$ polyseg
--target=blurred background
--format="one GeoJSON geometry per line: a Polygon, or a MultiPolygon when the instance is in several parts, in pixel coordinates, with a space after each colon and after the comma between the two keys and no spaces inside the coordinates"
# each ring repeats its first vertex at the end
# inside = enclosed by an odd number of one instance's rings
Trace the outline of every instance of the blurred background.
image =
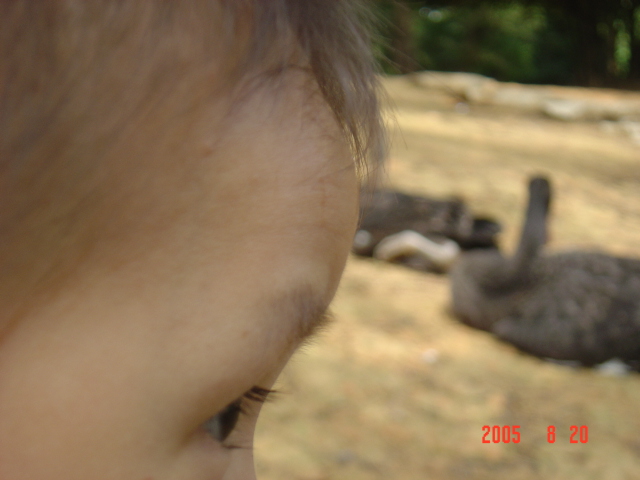
{"type": "Polygon", "coordinates": [[[428,1],[399,0],[375,0],[371,7],[375,15],[382,19],[379,30],[379,51],[385,71],[392,74],[426,70],[473,72],[489,76],[501,81],[591,86],[640,87],[640,3],[636,0],[454,0],[428,1]]]}
{"type": "MultiPolygon", "coordinates": [[[[259,423],[255,451],[258,476],[263,480],[458,479],[499,480],[636,479],[640,470],[640,374],[612,376],[593,370],[561,366],[528,356],[486,334],[459,323],[450,313],[448,275],[417,272],[405,267],[352,256],[332,309],[336,322],[295,356],[278,382],[276,400],[265,405],[259,423]],[[484,426],[520,425],[521,443],[482,443],[484,426]],[[571,426],[588,426],[588,443],[569,444],[571,426]],[[548,426],[556,427],[556,443],[548,443],[548,426]]],[[[377,48],[385,67],[386,106],[393,143],[382,182],[403,191],[438,198],[461,197],[475,214],[494,218],[503,225],[499,246],[509,253],[515,247],[525,207],[527,177],[541,172],[550,178],[554,188],[548,250],[584,249],[640,258],[640,93],[633,89],[640,87],[640,2],[628,0],[449,1],[435,2],[372,0],[371,9],[381,20],[377,48]]]]}

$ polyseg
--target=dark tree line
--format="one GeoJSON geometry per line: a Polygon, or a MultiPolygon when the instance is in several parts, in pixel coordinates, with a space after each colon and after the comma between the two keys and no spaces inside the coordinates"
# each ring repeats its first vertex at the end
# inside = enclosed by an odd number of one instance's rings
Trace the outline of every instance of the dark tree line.
{"type": "Polygon", "coordinates": [[[542,5],[557,22],[563,21],[563,28],[574,40],[573,52],[576,57],[575,82],[586,85],[605,85],[620,77],[619,64],[616,59],[617,38],[623,31],[629,38],[629,55],[626,75],[629,80],[640,80],[640,29],[638,23],[640,12],[640,0],[527,0],[527,3],[542,5]]]}
{"type": "Polygon", "coordinates": [[[402,73],[428,68],[443,70],[453,69],[488,74],[503,80],[527,81],[535,83],[564,83],[591,86],[629,86],[640,88],[640,0],[377,0],[375,5],[382,20],[381,36],[385,39],[389,70],[402,73]]]}

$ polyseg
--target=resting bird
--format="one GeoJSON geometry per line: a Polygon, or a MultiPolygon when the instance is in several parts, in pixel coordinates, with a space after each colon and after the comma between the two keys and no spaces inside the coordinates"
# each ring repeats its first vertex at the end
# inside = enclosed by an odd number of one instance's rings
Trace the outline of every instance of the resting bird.
{"type": "Polygon", "coordinates": [[[640,366],[640,260],[579,251],[547,255],[542,252],[547,236],[546,224],[551,200],[550,183],[545,177],[531,178],[529,185],[529,202],[521,237],[516,253],[511,257],[505,257],[496,249],[470,252],[461,256],[451,271],[452,304],[454,313],[465,323],[473,327],[492,332],[500,338],[533,355],[552,359],[576,361],[585,366],[592,366],[617,358],[636,371],[640,366]]]}
{"type": "Polygon", "coordinates": [[[403,193],[391,190],[380,190],[369,194],[363,194],[361,201],[361,224],[354,240],[353,250],[357,255],[370,256],[383,260],[401,262],[417,270],[446,271],[459,254],[462,249],[495,247],[495,238],[501,227],[489,219],[473,218],[465,204],[459,200],[437,200],[403,193]]]}

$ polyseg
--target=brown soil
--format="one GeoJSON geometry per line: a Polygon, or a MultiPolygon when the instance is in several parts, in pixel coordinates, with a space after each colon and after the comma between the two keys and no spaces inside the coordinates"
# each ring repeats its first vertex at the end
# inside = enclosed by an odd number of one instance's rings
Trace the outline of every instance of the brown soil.
{"type": "MultiPolygon", "coordinates": [[[[460,324],[448,313],[448,279],[370,260],[351,258],[333,307],[336,323],[292,360],[276,387],[282,392],[276,402],[265,406],[259,423],[255,451],[258,475],[263,480],[476,479],[545,480],[636,479],[640,470],[640,374],[609,378],[591,370],[566,368],[529,357],[483,333],[460,324]],[[483,425],[520,426],[521,443],[482,443],[483,425]],[[569,444],[570,427],[588,426],[588,443],[569,444]],[[547,427],[556,426],[556,443],[547,442],[547,427]]],[[[495,217],[503,223],[502,246],[512,250],[522,217],[527,175],[543,172],[551,177],[556,193],[553,206],[551,250],[571,248],[600,249],[617,254],[640,258],[640,148],[621,134],[604,132],[596,123],[566,123],[491,107],[472,107],[467,113],[443,92],[423,90],[400,77],[385,81],[396,108],[396,134],[387,170],[389,183],[404,190],[436,196],[463,196],[477,213],[495,217]]]]}

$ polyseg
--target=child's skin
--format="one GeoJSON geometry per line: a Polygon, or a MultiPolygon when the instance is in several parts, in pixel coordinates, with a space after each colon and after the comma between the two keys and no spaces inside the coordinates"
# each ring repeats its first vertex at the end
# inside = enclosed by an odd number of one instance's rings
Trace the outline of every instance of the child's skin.
{"type": "Polygon", "coordinates": [[[253,388],[269,389],[302,338],[312,332],[336,291],[357,223],[358,182],[352,151],[328,104],[306,70],[293,68],[245,90],[240,103],[233,94],[193,103],[187,129],[170,102],[155,107],[129,126],[104,151],[96,171],[50,174],[43,199],[13,177],[14,169],[1,170],[0,221],[3,243],[0,260],[12,276],[0,274],[0,480],[201,480],[254,478],[251,445],[260,402],[243,398],[243,412],[235,425],[232,404],[253,388]],[[40,227],[46,240],[39,243],[40,227]]]}

